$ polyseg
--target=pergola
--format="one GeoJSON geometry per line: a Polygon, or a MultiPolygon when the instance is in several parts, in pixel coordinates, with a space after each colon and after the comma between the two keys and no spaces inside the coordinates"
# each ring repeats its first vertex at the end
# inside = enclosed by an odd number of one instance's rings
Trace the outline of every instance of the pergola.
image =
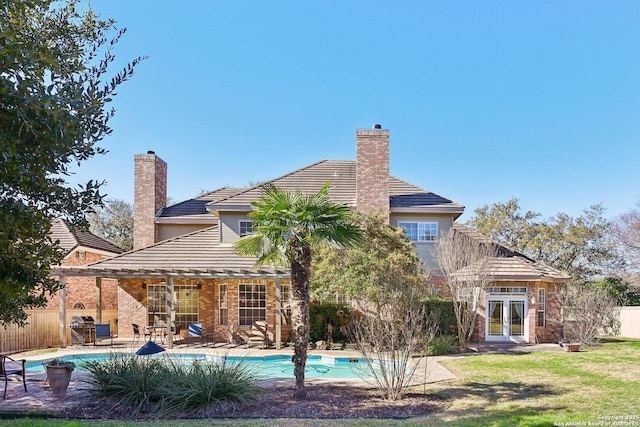
{"type": "MultiPolygon", "coordinates": [[[[95,277],[96,285],[96,323],[102,323],[102,309],[101,305],[102,297],[102,278],[160,278],[165,280],[167,288],[166,311],[170,319],[173,309],[173,279],[178,278],[239,278],[262,279],[274,279],[276,286],[276,313],[275,340],[276,348],[280,349],[280,344],[282,332],[281,316],[282,312],[281,287],[281,279],[289,277],[289,270],[279,268],[122,268],[110,266],[108,267],[93,265],[87,266],[64,266],[56,267],[51,270],[51,276],[59,278],[61,286],[59,295],[60,299],[59,312],[59,331],[60,347],[64,349],[67,345],[66,332],[66,291],[64,286],[66,277],[95,277]]],[[[173,348],[173,332],[169,327],[167,333],[168,348],[173,348]]]]}

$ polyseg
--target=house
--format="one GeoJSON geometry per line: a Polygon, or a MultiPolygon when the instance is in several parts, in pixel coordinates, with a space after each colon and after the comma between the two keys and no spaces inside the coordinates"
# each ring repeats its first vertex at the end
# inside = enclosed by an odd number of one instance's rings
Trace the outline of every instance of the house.
{"type": "MultiPolygon", "coordinates": [[[[58,218],[53,220],[49,234],[52,241],[59,241],[59,247],[63,250],[64,256],[61,265],[70,267],[79,266],[95,263],[105,259],[111,258],[124,252],[121,248],[86,230],[81,230],[71,227],[64,219],[58,218]]],[[[96,279],[90,276],[66,276],[65,281],[65,303],[67,308],[82,310],[88,309],[117,310],[117,279],[105,279],[100,283],[100,298],[97,297],[96,279]]],[[[47,309],[58,309],[60,305],[60,295],[56,294],[48,299],[47,309]]]]}
{"type": "MultiPolygon", "coordinates": [[[[249,329],[257,321],[266,321],[278,341],[291,333],[283,303],[291,292],[288,268],[255,266],[255,258],[237,256],[232,249],[233,241],[252,231],[252,223],[247,215],[251,210],[251,203],[261,196],[260,186],[241,188],[223,188],[166,208],[167,164],[152,152],[135,156],[134,251],[81,268],[59,269],[58,275],[89,274],[118,279],[119,321],[121,325],[132,323],[145,324],[172,323],[182,330],[190,323],[199,323],[218,340],[226,342],[235,330],[249,329]]],[[[415,244],[415,249],[427,267],[436,267],[430,252],[441,234],[453,227],[458,232],[475,233],[454,221],[465,211],[463,205],[397,178],[389,174],[389,131],[375,125],[372,130],[356,130],[356,161],[323,160],[268,181],[280,189],[316,193],[327,181],[331,181],[330,196],[334,201],[348,204],[359,212],[379,212],[394,226],[403,227],[415,244]]],[[[548,321],[549,313],[556,304],[555,296],[559,285],[569,280],[568,276],[502,246],[502,257],[496,260],[495,283],[486,295],[479,296],[482,313],[474,337],[480,341],[543,341],[553,339],[553,327],[548,321]]],[[[433,287],[447,296],[441,280],[436,277],[433,287]]],[[[476,238],[487,238],[477,233],[476,238]]]]}

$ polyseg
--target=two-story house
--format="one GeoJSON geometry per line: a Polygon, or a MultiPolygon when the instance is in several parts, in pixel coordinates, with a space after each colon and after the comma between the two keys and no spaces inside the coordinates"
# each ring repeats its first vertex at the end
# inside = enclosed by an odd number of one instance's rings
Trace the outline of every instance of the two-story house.
{"type": "MultiPolygon", "coordinates": [[[[152,152],[135,156],[134,251],[88,266],[84,273],[119,278],[118,298],[120,335],[127,335],[123,326],[131,323],[153,324],[159,321],[179,325],[183,331],[189,323],[199,323],[218,340],[226,341],[233,329],[249,328],[257,321],[266,321],[275,334],[276,341],[289,333],[282,302],[287,300],[290,292],[289,270],[285,267],[256,267],[254,258],[235,255],[232,245],[239,237],[252,232],[252,223],[246,215],[252,210],[251,203],[261,197],[260,185],[247,188],[223,188],[166,208],[167,164],[152,152]]],[[[454,227],[460,232],[475,233],[454,222],[464,211],[464,206],[439,195],[389,175],[389,131],[375,125],[373,129],[356,131],[356,160],[323,160],[269,181],[279,189],[315,193],[327,182],[331,182],[330,196],[334,201],[348,204],[358,211],[381,213],[392,225],[404,228],[426,266],[435,267],[431,252],[441,233],[454,227]]],[[[558,285],[568,280],[568,276],[503,247],[500,260],[496,264],[495,284],[486,295],[481,295],[481,313],[476,332],[477,340],[505,340],[530,342],[550,339],[547,315],[558,285]]],[[[447,296],[436,273],[433,286],[447,296]]],[[[69,271],[60,275],[81,273],[69,271]]]]}

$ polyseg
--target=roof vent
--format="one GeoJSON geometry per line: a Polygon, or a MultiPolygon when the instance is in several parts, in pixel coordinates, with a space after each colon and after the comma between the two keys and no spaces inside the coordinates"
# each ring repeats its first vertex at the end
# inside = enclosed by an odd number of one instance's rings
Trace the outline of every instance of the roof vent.
{"type": "Polygon", "coordinates": [[[373,127],[374,130],[378,130],[382,129],[382,126],[379,124],[374,124],[373,127]]]}
{"type": "Polygon", "coordinates": [[[155,151],[149,150],[147,153],[147,154],[154,155],[155,153],[155,151]]]}

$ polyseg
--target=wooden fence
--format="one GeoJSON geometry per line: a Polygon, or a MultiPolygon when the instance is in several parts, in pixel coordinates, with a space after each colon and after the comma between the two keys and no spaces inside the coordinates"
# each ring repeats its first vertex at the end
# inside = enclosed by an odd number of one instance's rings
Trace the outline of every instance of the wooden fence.
{"type": "MultiPolygon", "coordinates": [[[[56,348],[60,346],[59,331],[59,310],[25,310],[29,316],[28,323],[25,327],[20,327],[13,325],[4,328],[0,327],[0,353],[8,354],[21,351],[45,348],[56,348]]],[[[117,334],[117,326],[118,310],[102,310],[102,323],[110,323],[112,332],[117,334]]],[[[87,310],[74,310],[66,310],[66,316],[65,327],[71,323],[71,316],[91,316],[95,318],[96,314],[95,309],[87,310]]],[[[71,330],[67,327],[67,345],[71,345],[71,330]]]]}

